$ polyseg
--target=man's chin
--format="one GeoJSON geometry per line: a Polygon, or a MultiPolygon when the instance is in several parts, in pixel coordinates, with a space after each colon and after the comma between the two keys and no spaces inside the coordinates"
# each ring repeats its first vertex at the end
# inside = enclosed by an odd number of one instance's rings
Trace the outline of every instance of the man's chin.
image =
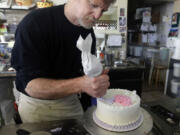
{"type": "Polygon", "coordinates": [[[86,29],[90,29],[94,26],[93,25],[89,25],[81,24],[82,27],[86,29]]]}
{"type": "Polygon", "coordinates": [[[86,29],[91,29],[93,26],[93,24],[88,24],[80,23],[80,27],[81,26],[86,29]]]}
{"type": "Polygon", "coordinates": [[[81,26],[86,29],[91,29],[93,27],[91,26],[81,26]]]}

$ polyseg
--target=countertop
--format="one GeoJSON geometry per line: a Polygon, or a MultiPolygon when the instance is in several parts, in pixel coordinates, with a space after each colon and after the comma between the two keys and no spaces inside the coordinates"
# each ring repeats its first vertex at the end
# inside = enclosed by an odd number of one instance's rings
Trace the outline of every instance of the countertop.
{"type": "MultiPolygon", "coordinates": [[[[145,67],[143,65],[134,63],[130,61],[129,61],[127,62],[126,62],[119,64],[116,66],[108,66],[105,68],[109,68],[111,70],[129,70],[138,69],[136,68],[140,69],[144,69],[145,67]]],[[[10,67],[7,67],[2,70],[4,71],[0,71],[0,78],[14,78],[16,75],[16,71],[8,71],[8,68],[10,67]]]]}
{"type": "Polygon", "coordinates": [[[126,70],[141,69],[145,69],[145,66],[136,62],[134,62],[135,60],[133,62],[133,59],[128,59],[126,60],[122,61],[124,62],[120,61],[116,61],[115,60],[114,65],[110,66],[106,66],[104,67],[112,70],[126,70]]]}
{"type": "Polygon", "coordinates": [[[16,72],[14,71],[1,71],[0,74],[0,78],[15,78],[16,74],[16,72]]]}
{"type": "Polygon", "coordinates": [[[66,120],[58,121],[47,122],[39,123],[29,123],[16,125],[12,125],[4,126],[0,128],[0,135],[16,135],[17,131],[19,133],[18,135],[27,135],[33,133],[40,132],[38,131],[43,131],[60,135],[89,135],[87,131],[82,127],[82,124],[80,120],[70,119],[66,120]],[[26,132],[26,134],[23,133],[26,132]]]}
{"type": "Polygon", "coordinates": [[[180,112],[177,112],[176,109],[177,100],[176,98],[172,98],[167,96],[162,96],[161,98],[155,101],[143,103],[142,101],[141,107],[142,105],[151,115],[153,118],[153,122],[156,127],[160,130],[160,135],[175,135],[177,134],[174,134],[175,130],[178,129],[178,135],[180,134],[180,112]],[[154,107],[159,107],[159,106],[164,108],[168,110],[168,113],[163,113],[164,111],[160,109],[159,111],[155,112],[151,109],[154,107]],[[177,120],[176,123],[172,123],[167,120],[170,118],[167,118],[168,115],[171,116],[177,120]]]}
{"type": "MultiPolygon", "coordinates": [[[[49,131],[54,128],[61,127],[64,125],[66,125],[65,127],[71,126],[72,127],[73,124],[77,126],[74,128],[78,131],[82,131],[83,132],[82,135],[88,135],[82,126],[82,121],[78,120],[79,121],[73,120],[67,120],[63,121],[56,121],[50,122],[36,123],[28,124],[12,125],[4,126],[0,128],[0,135],[16,135],[16,131],[19,129],[24,129],[30,132],[40,131],[45,130],[45,131],[49,131]]],[[[163,97],[156,101],[145,103],[142,102],[142,107],[148,111],[151,115],[153,119],[153,121],[156,126],[161,131],[160,134],[156,134],[159,135],[173,135],[174,130],[173,126],[171,126],[164,121],[154,113],[152,112],[150,108],[155,105],[160,105],[166,108],[171,111],[179,117],[180,115],[180,113],[176,112],[176,110],[175,109],[177,100],[166,96],[163,97]]],[[[71,129],[73,129],[72,128],[68,128],[71,129]]],[[[81,135],[80,133],[79,135],[81,135]]]]}

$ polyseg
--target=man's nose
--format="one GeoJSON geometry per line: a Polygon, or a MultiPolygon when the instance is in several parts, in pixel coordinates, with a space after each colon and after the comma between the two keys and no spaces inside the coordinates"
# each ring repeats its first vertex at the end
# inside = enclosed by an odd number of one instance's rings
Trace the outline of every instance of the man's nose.
{"type": "Polygon", "coordinates": [[[94,13],[94,17],[95,19],[99,19],[100,18],[102,14],[102,10],[99,8],[95,10],[94,13]]]}

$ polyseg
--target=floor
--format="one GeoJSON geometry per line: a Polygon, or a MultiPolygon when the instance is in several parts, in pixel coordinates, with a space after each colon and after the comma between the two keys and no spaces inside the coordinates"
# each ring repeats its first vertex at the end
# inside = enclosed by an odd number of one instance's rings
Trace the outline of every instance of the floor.
{"type": "Polygon", "coordinates": [[[144,82],[142,90],[142,94],[141,97],[142,101],[147,102],[153,101],[158,99],[162,97],[163,95],[164,97],[163,91],[164,93],[164,88],[163,84],[162,84],[158,86],[153,85],[155,84],[148,85],[148,83],[144,82]]]}
{"type": "Polygon", "coordinates": [[[141,99],[146,102],[147,101],[153,101],[159,99],[161,97],[165,96],[164,93],[165,80],[166,76],[166,72],[164,69],[163,72],[160,72],[159,77],[157,82],[156,78],[157,80],[157,74],[154,74],[158,72],[153,72],[151,78],[151,83],[150,85],[148,84],[149,80],[149,76],[150,68],[148,68],[148,67],[150,63],[147,63],[147,65],[145,71],[143,75],[143,85],[142,90],[141,99]],[[158,86],[155,85],[156,82],[158,86]]]}

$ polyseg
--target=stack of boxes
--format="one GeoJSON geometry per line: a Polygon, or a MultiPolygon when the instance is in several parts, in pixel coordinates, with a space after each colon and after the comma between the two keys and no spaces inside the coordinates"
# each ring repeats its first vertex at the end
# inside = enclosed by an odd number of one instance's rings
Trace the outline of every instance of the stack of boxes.
{"type": "Polygon", "coordinates": [[[177,47],[173,56],[174,61],[173,66],[173,73],[171,83],[171,92],[173,95],[174,97],[174,94],[177,99],[176,110],[178,112],[180,112],[180,46],[178,49],[177,47]]]}
{"type": "Polygon", "coordinates": [[[171,93],[174,95],[178,96],[179,92],[178,94],[178,91],[180,92],[180,45],[179,47],[180,43],[180,40],[178,39],[177,38],[174,44],[176,46],[174,52],[173,57],[172,55],[173,63],[172,65],[173,71],[171,83],[171,93]]]}
{"type": "MultiPolygon", "coordinates": [[[[145,8],[140,8],[136,9],[135,19],[137,23],[136,25],[137,27],[137,35],[136,42],[135,46],[131,46],[129,50],[130,55],[132,55],[138,57],[145,56],[146,58],[146,53],[148,48],[145,47],[153,46],[151,47],[156,47],[158,42],[157,25],[158,24],[160,20],[159,15],[159,13],[156,13],[152,12],[152,8],[151,7],[147,7],[145,8]],[[145,55],[144,53],[145,51],[145,55]]],[[[133,33],[136,34],[136,32],[133,33]]]]}
{"type": "Polygon", "coordinates": [[[138,42],[139,44],[150,45],[156,45],[157,39],[157,25],[153,23],[157,22],[158,18],[156,17],[151,16],[151,9],[150,7],[148,8],[144,8],[138,9],[136,10],[141,10],[142,17],[141,20],[142,18],[142,23],[140,25],[140,32],[138,36],[138,42]]]}

